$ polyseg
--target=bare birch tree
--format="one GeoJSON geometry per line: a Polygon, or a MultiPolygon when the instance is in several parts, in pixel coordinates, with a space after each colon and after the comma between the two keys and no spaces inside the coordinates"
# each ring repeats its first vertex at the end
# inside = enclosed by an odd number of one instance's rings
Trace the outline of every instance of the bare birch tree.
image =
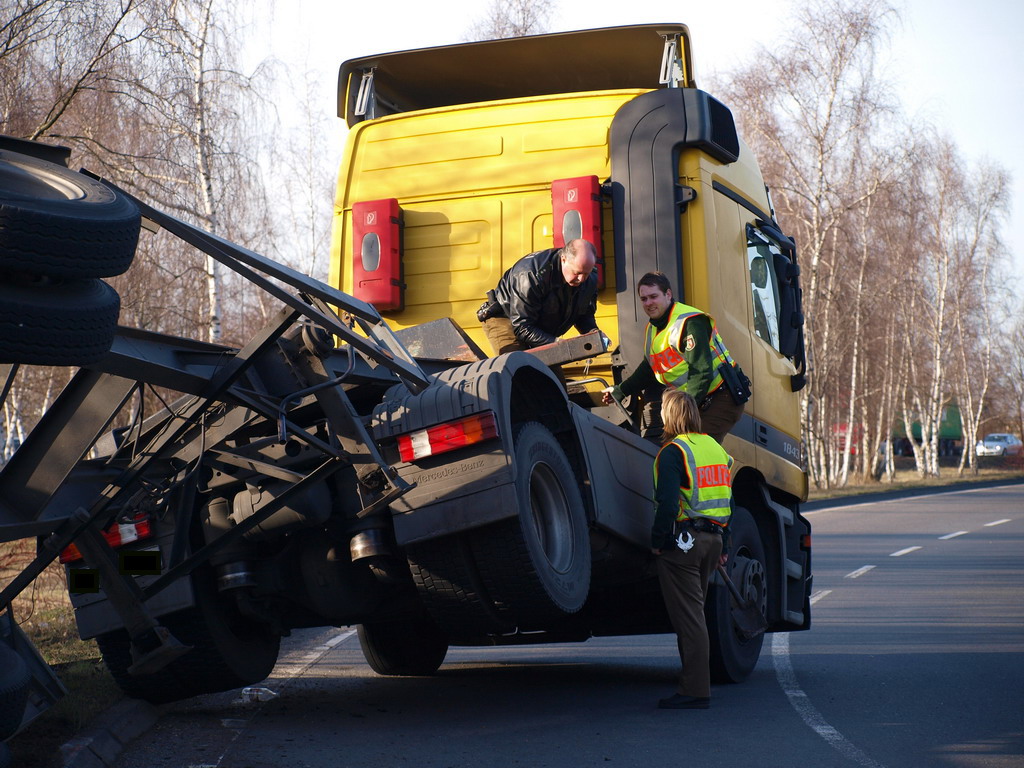
{"type": "MultiPolygon", "coordinates": [[[[874,474],[875,458],[891,432],[892,402],[884,389],[893,376],[884,367],[884,361],[895,356],[888,324],[876,321],[886,316],[894,298],[892,288],[899,281],[893,274],[900,261],[888,258],[888,252],[879,248],[880,236],[891,217],[886,210],[893,202],[892,189],[900,186],[897,181],[906,163],[907,155],[899,151],[883,151],[865,144],[859,154],[865,194],[861,205],[851,212],[851,232],[847,267],[850,273],[843,290],[849,340],[846,362],[846,438],[843,442],[836,480],[840,486],[847,484],[851,469],[852,452],[856,448],[859,461],[858,472],[863,480],[874,474]]],[[[871,133],[865,131],[855,141],[864,143],[871,133]]]]}
{"type": "Polygon", "coordinates": [[[884,197],[874,209],[870,219],[873,250],[870,290],[875,300],[869,325],[873,332],[869,350],[862,359],[866,368],[864,380],[872,383],[866,398],[873,410],[868,417],[873,427],[869,457],[880,456],[882,478],[890,482],[895,479],[896,465],[894,447],[894,427],[899,423],[901,398],[914,365],[913,352],[904,336],[904,327],[914,324],[916,259],[916,235],[921,208],[916,202],[914,177],[906,163],[915,153],[913,142],[908,135],[904,140],[895,142],[907,148],[900,171],[886,187],[884,197]]]}
{"type": "Polygon", "coordinates": [[[1011,326],[1006,347],[1005,364],[1002,373],[1007,383],[1008,397],[1008,421],[1012,424],[1017,435],[1024,438],[1024,308],[1018,295],[1014,308],[1016,320],[1011,326]]]}
{"type": "Polygon", "coordinates": [[[465,40],[479,40],[508,38],[547,32],[549,23],[556,6],[555,0],[490,0],[481,18],[474,23],[467,32],[465,40]]]}
{"type": "Polygon", "coordinates": [[[916,351],[904,402],[904,423],[919,426],[921,441],[914,447],[918,470],[921,475],[938,476],[943,421],[951,404],[959,404],[965,440],[974,440],[993,369],[991,342],[997,329],[987,301],[992,295],[992,282],[1001,250],[998,225],[1005,212],[1007,188],[1006,174],[995,167],[967,168],[950,140],[937,138],[924,145],[917,178],[927,210],[918,229],[916,285],[919,291],[906,331],[908,347],[916,351]]]}
{"type": "Polygon", "coordinates": [[[290,92],[296,95],[297,118],[292,125],[286,127],[285,146],[278,146],[274,163],[275,177],[284,191],[278,213],[286,220],[286,230],[293,234],[287,240],[273,244],[272,256],[318,279],[327,279],[329,265],[326,256],[329,252],[336,168],[340,163],[342,148],[325,146],[325,137],[330,135],[330,126],[323,112],[314,102],[319,89],[319,82],[315,72],[303,71],[289,78],[290,92]],[[324,163],[324,156],[337,158],[337,163],[324,163]]]}
{"type": "MultiPolygon", "coordinates": [[[[260,113],[259,82],[263,69],[248,75],[240,71],[236,62],[239,46],[223,21],[236,18],[237,5],[213,0],[168,0],[148,6],[144,15],[154,32],[151,46],[141,53],[143,66],[152,73],[155,85],[139,92],[141,130],[151,129],[159,138],[144,167],[138,166],[139,182],[156,202],[179,212],[214,234],[241,241],[258,250],[268,237],[260,172],[260,147],[263,138],[252,127],[265,124],[260,113]]],[[[208,256],[205,263],[206,331],[209,341],[222,340],[223,304],[226,287],[220,264],[208,256]]]]}
{"type": "Polygon", "coordinates": [[[138,7],[145,0],[0,0],[0,132],[30,139],[52,136],[57,125],[82,98],[93,92],[117,88],[114,63],[122,53],[142,36],[143,32],[134,22],[138,7]]]}
{"type": "MultiPolygon", "coordinates": [[[[262,68],[251,74],[241,73],[234,59],[239,49],[234,32],[240,22],[239,6],[212,0],[0,0],[0,132],[71,146],[73,164],[90,168],[158,207],[261,251],[272,234],[262,182],[262,139],[272,133],[253,105],[259,106],[262,68]]],[[[221,281],[216,293],[207,293],[207,274],[194,251],[164,233],[143,237],[135,263],[128,273],[111,280],[121,295],[121,324],[192,337],[207,327],[215,339],[223,286],[239,316],[236,327],[246,323],[245,281],[221,281]],[[212,307],[213,323],[198,318],[212,307]]],[[[4,440],[13,440],[37,419],[49,400],[47,382],[25,370],[5,413],[4,440]]]]}
{"type": "MultiPolygon", "coordinates": [[[[113,2],[106,0],[0,0],[0,132],[17,137],[63,143],[62,130],[99,95],[119,90],[117,64],[141,35],[134,18],[140,0],[113,2]]],[[[30,366],[21,368],[4,403],[0,447],[0,462],[6,461],[70,375],[69,369],[30,366]]]]}
{"type": "Polygon", "coordinates": [[[776,205],[780,219],[801,245],[807,339],[811,369],[802,403],[810,474],[817,485],[831,485],[844,480],[854,425],[845,421],[858,392],[844,391],[850,379],[846,365],[852,339],[847,332],[849,254],[858,252],[857,231],[849,217],[881,189],[883,179],[866,178],[860,161],[876,150],[870,137],[879,124],[892,116],[890,99],[877,70],[876,57],[895,11],[883,0],[862,0],[846,3],[836,0],[817,0],[798,11],[791,34],[754,58],[755,63],[734,77],[730,95],[732,101],[743,104],[744,131],[763,164],[770,185],[776,192],[776,205]],[[847,439],[836,439],[844,422],[847,439]]]}
{"type": "Polygon", "coordinates": [[[984,164],[966,175],[971,180],[964,183],[960,222],[956,298],[953,310],[953,334],[956,342],[952,345],[957,358],[953,385],[961,416],[963,447],[958,468],[961,473],[967,465],[977,470],[976,456],[972,449],[977,439],[989,392],[1004,356],[999,354],[1001,329],[1010,325],[1010,319],[1000,308],[1011,306],[1011,297],[1004,288],[1009,283],[1005,278],[1006,252],[999,238],[999,227],[1008,212],[1009,179],[1005,170],[993,164],[984,164]]]}

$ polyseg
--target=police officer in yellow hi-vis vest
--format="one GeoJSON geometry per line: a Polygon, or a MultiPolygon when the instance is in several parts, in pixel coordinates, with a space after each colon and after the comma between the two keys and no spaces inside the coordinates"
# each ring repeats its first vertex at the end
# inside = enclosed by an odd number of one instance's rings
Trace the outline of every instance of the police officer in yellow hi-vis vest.
{"type": "Polygon", "coordinates": [[[709,640],[704,613],[704,605],[711,574],[719,563],[725,564],[724,540],[731,513],[731,458],[715,439],[701,432],[701,417],[695,399],[677,389],[666,389],[662,402],[662,414],[666,435],[676,435],[659,450],[654,467],[655,515],[651,536],[651,547],[655,556],[660,586],[670,620],[676,633],[682,668],[675,694],[659,701],[658,707],[668,709],[707,709],[710,704],[709,640]]]}
{"type": "Polygon", "coordinates": [[[649,320],[646,335],[645,358],[633,373],[619,384],[604,390],[603,399],[606,404],[630,395],[644,394],[644,437],[661,444],[660,393],[663,386],[686,392],[698,402],[705,431],[720,443],[740,418],[750,393],[748,381],[731,357],[711,317],[696,308],[674,301],[668,279],[661,271],[644,274],[637,284],[638,295],[649,320]]]}

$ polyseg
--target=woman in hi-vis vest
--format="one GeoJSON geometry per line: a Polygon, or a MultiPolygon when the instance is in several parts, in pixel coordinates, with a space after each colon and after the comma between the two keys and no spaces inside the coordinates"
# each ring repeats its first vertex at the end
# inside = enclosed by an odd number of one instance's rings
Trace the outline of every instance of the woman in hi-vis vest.
{"type": "Polygon", "coordinates": [[[731,512],[731,458],[716,440],[701,431],[701,414],[693,397],[679,390],[666,388],[662,400],[662,417],[667,440],[656,457],[654,468],[655,514],[651,542],[664,601],[677,638],[682,667],[675,694],[659,701],[658,707],[669,709],[707,709],[710,704],[709,640],[704,614],[704,605],[711,574],[718,564],[725,564],[724,541],[731,512]]]}

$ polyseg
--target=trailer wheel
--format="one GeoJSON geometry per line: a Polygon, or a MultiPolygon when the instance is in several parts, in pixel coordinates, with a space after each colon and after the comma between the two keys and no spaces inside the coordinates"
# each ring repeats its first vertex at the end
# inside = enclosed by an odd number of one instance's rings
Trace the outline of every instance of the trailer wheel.
{"type": "Polygon", "coordinates": [[[116,292],[103,281],[96,279],[66,281],[0,274],[0,362],[42,365],[89,365],[100,359],[110,348],[117,326],[121,302],[116,292]]]}
{"type": "Polygon", "coordinates": [[[357,632],[364,657],[371,668],[380,675],[397,676],[425,676],[434,674],[443,662],[449,648],[448,639],[433,620],[424,614],[413,618],[358,624],[357,632]]]}
{"type": "Polygon", "coordinates": [[[31,676],[22,658],[0,639],[0,742],[8,738],[17,731],[22,721],[29,691],[31,676]]]}
{"type": "Polygon", "coordinates": [[[0,270],[44,276],[78,279],[115,276],[128,269],[134,256],[139,235],[141,217],[138,208],[131,200],[98,181],[60,165],[18,153],[0,149],[0,270]]]}
{"type": "MultiPolygon", "coordinates": [[[[733,621],[731,613],[731,595],[724,584],[711,586],[705,606],[705,611],[710,643],[710,664],[712,680],[719,683],[740,683],[750,675],[757,663],[762,646],[764,634],[747,640],[733,621]]],[[[745,598],[752,599],[766,614],[767,596],[765,557],[763,547],[753,518],[745,508],[736,507],[730,519],[731,540],[730,555],[726,567],[730,576],[745,598]]]]}
{"type": "Polygon", "coordinates": [[[158,619],[180,642],[193,647],[190,651],[157,672],[146,676],[134,676],[127,671],[132,662],[128,634],[122,630],[98,636],[97,642],[103,658],[116,683],[130,696],[159,704],[207,693],[229,690],[262,681],[272,672],[278,656],[280,639],[263,624],[240,615],[232,600],[216,592],[210,570],[202,567],[193,577],[196,605],[158,619]]]}
{"type": "Polygon", "coordinates": [[[476,561],[487,592],[499,612],[521,630],[545,628],[551,621],[579,611],[585,602],[589,591],[591,564],[588,527],[582,499],[572,466],[554,435],[540,423],[530,422],[521,426],[515,438],[516,489],[518,516],[471,532],[471,540],[476,561]]]}

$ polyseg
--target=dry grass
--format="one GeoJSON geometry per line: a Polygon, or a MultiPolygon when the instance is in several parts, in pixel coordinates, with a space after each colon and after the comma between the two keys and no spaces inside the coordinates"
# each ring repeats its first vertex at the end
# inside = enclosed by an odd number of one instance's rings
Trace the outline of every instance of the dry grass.
{"type": "MultiPolygon", "coordinates": [[[[47,625],[48,619],[44,617],[50,612],[71,607],[64,585],[63,568],[55,561],[25,590],[14,600],[13,607],[14,614],[18,622],[26,632],[40,622],[47,625]]],[[[35,539],[27,539],[0,544],[0,586],[6,586],[35,556],[35,539]]]]}
{"type": "Polygon", "coordinates": [[[898,457],[895,478],[892,482],[873,481],[863,482],[853,481],[840,488],[810,488],[808,500],[815,500],[837,498],[868,493],[879,493],[945,486],[958,483],[984,482],[1004,480],[1014,480],[1024,477],[1024,456],[1016,457],[981,457],[976,473],[966,468],[961,475],[952,460],[943,460],[939,477],[921,477],[914,468],[912,458],[898,457]]]}

